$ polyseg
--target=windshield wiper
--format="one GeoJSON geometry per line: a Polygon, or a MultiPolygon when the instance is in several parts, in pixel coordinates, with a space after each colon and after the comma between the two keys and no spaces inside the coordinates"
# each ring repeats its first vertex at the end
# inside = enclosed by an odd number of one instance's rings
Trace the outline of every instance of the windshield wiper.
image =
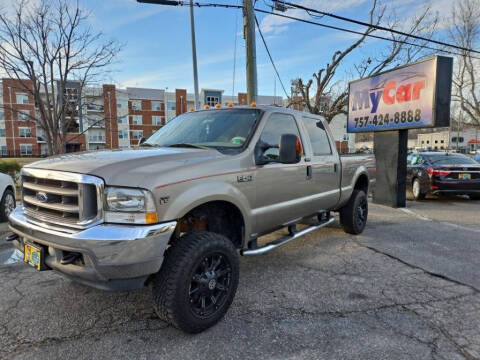
{"type": "Polygon", "coordinates": [[[193,148],[197,148],[206,150],[210,150],[212,148],[205,146],[188,143],[176,143],[174,144],[166,145],[166,147],[178,147],[193,148]]]}

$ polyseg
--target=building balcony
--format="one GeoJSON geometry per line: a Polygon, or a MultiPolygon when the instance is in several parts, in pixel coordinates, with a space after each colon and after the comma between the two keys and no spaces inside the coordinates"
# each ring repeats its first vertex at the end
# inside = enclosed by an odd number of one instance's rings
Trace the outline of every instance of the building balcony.
{"type": "Polygon", "coordinates": [[[104,105],[96,104],[87,104],[87,110],[90,112],[103,112],[104,110],[104,105]]]}
{"type": "Polygon", "coordinates": [[[104,136],[89,136],[89,143],[105,143],[106,141],[104,136]]]}

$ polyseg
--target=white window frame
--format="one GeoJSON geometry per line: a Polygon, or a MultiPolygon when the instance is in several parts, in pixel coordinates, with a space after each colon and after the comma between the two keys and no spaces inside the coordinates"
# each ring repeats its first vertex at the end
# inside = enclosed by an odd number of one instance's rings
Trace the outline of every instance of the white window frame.
{"type": "Polygon", "coordinates": [[[17,113],[18,115],[18,120],[21,121],[30,121],[30,110],[21,110],[17,113]]]}
{"type": "Polygon", "coordinates": [[[213,107],[218,103],[220,103],[220,97],[218,96],[206,96],[206,105],[210,105],[208,106],[213,107]]]}
{"type": "Polygon", "coordinates": [[[1,129],[0,127],[0,137],[6,137],[6,129],[2,127],[1,129]]]}
{"type": "Polygon", "coordinates": [[[8,154],[8,150],[6,145],[0,145],[0,155],[7,156],[8,154]]]}
{"type": "Polygon", "coordinates": [[[132,130],[132,139],[134,140],[138,140],[142,138],[143,136],[143,130],[132,130]],[[140,136],[135,135],[137,134],[140,134],[140,136]]]}
{"type": "Polygon", "coordinates": [[[142,115],[132,115],[132,125],[143,125],[143,119],[142,115]],[[140,122],[136,122],[135,118],[136,119],[141,121],[140,122]]]}
{"type": "Polygon", "coordinates": [[[142,104],[141,100],[131,100],[131,106],[132,110],[142,110],[142,104]]]}
{"type": "Polygon", "coordinates": [[[124,115],[126,116],[118,116],[117,119],[118,124],[128,124],[128,115],[124,115]]]}
{"type": "Polygon", "coordinates": [[[33,145],[31,144],[20,144],[20,154],[23,156],[33,155],[33,145]],[[30,149],[30,151],[25,151],[24,153],[23,149],[30,149]]]}
{"type": "Polygon", "coordinates": [[[155,115],[156,116],[152,116],[152,125],[158,126],[162,126],[162,122],[163,116],[155,115]],[[159,120],[159,123],[157,123],[157,120],[159,120]]]}
{"type": "Polygon", "coordinates": [[[19,137],[24,138],[30,138],[32,137],[32,133],[31,128],[27,127],[20,127],[18,128],[19,130],[19,137]],[[24,136],[22,134],[22,130],[27,130],[27,135],[29,134],[29,136],[24,136]]]}
{"type": "Polygon", "coordinates": [[[162,102],[160,101],[153,101],[152,99],[151,104],[151,110],[154,111],[161,111],[162,105],[161,107],[162,102]],[[158,104],[158,110],[154,105],[154,104],[158,104]]]}
{"type": "Polygon", "coordinates": [[[123,139],[128,140],[129,138],[129,132],[126,130],[119,130],[118,133],[118,137],[119,139],[123,139]]]}
{"type": "MultiPolygon", "coordinates": [[[[117,99],[117,108],[120,109],[128,109],[128,100],[117,99]],[[124,107],[121,105],[125,105],[125,107],[124,107]]],[[[132,107],[133,109],[133,105],[132,103],[132,107]]]]}
{"type": "Polygon", "coordinates": [[[28,94],[22,93],[16,93],[15,96],[16,104],[29,104],[29,101],[28,94]],[[19,102],[19,97],[20,95],[23,99],[23,101],[21,102],[19,102]],[[25,102],[25,98],[26,96],[26,100],[25,102]]]}

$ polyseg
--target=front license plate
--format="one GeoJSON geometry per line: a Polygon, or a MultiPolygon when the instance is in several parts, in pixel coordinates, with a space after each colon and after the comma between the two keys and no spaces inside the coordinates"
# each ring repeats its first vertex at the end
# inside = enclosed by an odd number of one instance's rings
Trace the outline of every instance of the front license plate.
{"type": "Polygon", "coordinates": [[[43,258],[42,260],[42,248],[40,247],[35,246],[31,244],[25,244],[24,249],[24,262],[34,267],[38,270],[41,270],[43,258]]]}
{"type": "Polygon", "coordinates": [[[471,174],[460,173],[459,175],[458,173],[458,178],[461,180],[470,180],[471,178],[471,174]]]}

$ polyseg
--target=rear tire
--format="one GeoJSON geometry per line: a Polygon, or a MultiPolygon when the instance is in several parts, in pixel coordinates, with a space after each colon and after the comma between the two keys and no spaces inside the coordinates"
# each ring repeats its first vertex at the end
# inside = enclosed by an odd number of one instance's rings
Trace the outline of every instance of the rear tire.
{"type": "Polygon", "coordinates": [[[419,179],[417,178],[416,177],[413,181],[412,186],[412,193],[415,200],[424,200],[426,196],[426,194],[421,191],[421,184],[419,179]]]}
{"type": "Polygon", "coordinates": [[[360,190],[354,190],[348,202],[340,211],[340,222],[345,232],[351,234],[356,235],[362,233],[366,225],[368,216],[368,202],[367,197],[364,191],[360,190]]]}
{"type": "Polygon", "coordinates": [[[238,284],[239,276],[239,261],[236,249],[229,239],[219,234],[203,231],[187,233],[174,242],[165,255],[165,259],[160,270],[153,278],[153,294],[155,309],[160,318],[177,328],[189,333],[198,333],[216,324],[225,314],[234,298],[238,284]]]}

